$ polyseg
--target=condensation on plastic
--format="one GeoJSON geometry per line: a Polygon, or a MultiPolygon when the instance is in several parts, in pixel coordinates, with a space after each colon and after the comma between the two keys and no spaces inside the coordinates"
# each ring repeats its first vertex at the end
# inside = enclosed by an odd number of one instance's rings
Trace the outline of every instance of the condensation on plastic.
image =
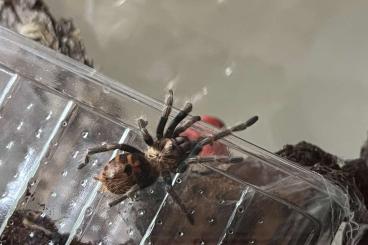
{"type": "MultiPolygon", "coordinates": [[[[92,242],[100,244],[221,244],[326,244],[331,242],[343,220],[349,217],[348,197],[343,191],[316,174],[299,167],[239,138],[232,136],[223,141],[231,150],[231,154],[244,157],[245,162],[236,164],[207,164],[204,172],[195,166],[182,175],[175,178],[174,187],[185,204],[190,208],[196,225],[189,224],[182,212],[165,193],[161,181],[139,192],[133,197],[112,208],[108,208],[107,203],[117,197],[101,191],[101,185],[92,178],[116,152],[99,154],[91,158],[91,164],[81,170],[77,169],[87,148],[109,142],[122,142],[133,145],[143,150],[145,146],[135,126],[136,119],[143,115],[148,119],[152,131],[159,118],[162,104],[108,78],[57,53],[42,47],[4,29],[0,29],[0,129],[2,133],[0,137],[0,222],[2,231],[15,209],[30,209],[40,211],[54,220],[60,232],[69,234],[68,245],[74,237],[84,242],[92,242]],[[24,199],[26,187],[33,193],[32,199],[24,199]]],[[[201,124],[195,128],[209,133],[214,130],[201,124]]]]}

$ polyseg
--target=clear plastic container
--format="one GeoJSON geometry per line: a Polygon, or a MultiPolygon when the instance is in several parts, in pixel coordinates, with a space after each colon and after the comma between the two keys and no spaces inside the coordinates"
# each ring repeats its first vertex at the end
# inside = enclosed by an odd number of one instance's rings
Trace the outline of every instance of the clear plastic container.
{"type": "MultiPolygon", "coordinates": [[[[105,153],[94,156],[89,165],[81,170],[77,169],[87,148],[109,142],[124,142],[144,150],[145,146],[136,126],[136,119],[143,115],[149,120],[149,130],[153,130],[159,119],[162,104],[100,74],[95,71],[55,52],[44,48],[5,29],[0,29],[0,158],[0,232],[3,232],[15,210],[33,210],[53,219],[60,233],[68,234],[67,245],[74,239],[95,244],[301,244],[327,244],[331,242],[343,220],[350,215],[347,194],[320,176],[297,166],[235,136],[228,137],[221,142],[228,146],[232,155],[244,157],[245,162],[233,164],[204,164],[205,167],[194,166],[180,176],[176,176],[174,187],[185,204],[192,209],[195,225],[190,224],[175,203],[164,193],[162,180],[138,193],[133,197],[110,209],[106,203],[117,197],[101,191],[101,185],[93,178],[114,153],[105,153]]],[[[199,123],[194,129],[207,133],[215,130],[199,123]]],[[[31,234],[29,239],[36,239],[31,234]]]]}

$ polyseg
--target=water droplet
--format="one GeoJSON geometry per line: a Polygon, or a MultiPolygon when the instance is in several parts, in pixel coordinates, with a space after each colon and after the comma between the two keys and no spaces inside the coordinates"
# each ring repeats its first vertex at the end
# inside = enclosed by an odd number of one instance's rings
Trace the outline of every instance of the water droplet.
{"type": "Polygon", "coordinates": [[[68,123],[67,121],[63,121],[62,124],[63,127],[65,127],[69,124],[68,123]]]}
{"type": "Polygon", "coordinates": [[[30,186],[34,186],[36,183],[36,181],[32,181],[30,184],[30,186]]]}
{"type": "Polygon", "coordinates": [[[93,211],[92,207],[88,207],[85,212],[85,215],[88,216],[92,215],[93,211]]]}
{"type": "Polygon", "coordinates": [[[134,194],[132,199],[135,201],[138,201],[139,199],[139,195],[136,193],[134,194]]]}
{"type": "Polygon", "coordinates": [[[47,165],[48,163],[48,161],[46,161],[42,164],[47,165]]]}
{"type": "Polygon", "coordinates": [[[20,129],[21,131],[21,129],[24,124],[24,123],[22,120],[18,125],[16,129],[19,131],[20,129]]]}
{"type": "Polygon", "coordinates": [[[2,197],[6,197],[8,194],[6,191],[0,196],[2,197]]]}
{"type": "Polygon", "coordinates": [[[76,234],[79,235],[82,233],[82,229],[80,228],[79,227],[76,231],[76,234]]]}
{"type": "Polygon", "coordinates": [[[203,195],[204,194],[204,190],[202,189],[200,189],[199,192],[200,195],[203,195]]]}
{"type": "Polygon", "coordinates": [[[31,104],[30,104],[25,108],[28,110],[30,110],[33,106],[32,102],[31,104]]]}
{"type": "Polygon", "coordinates": [[[14,221],[12,220],[10,220],[9,223],[10,226],[14,225],[14,221]]]}
{"type": "Polygon", "coordinates": [[[150,194],[154,194],[156,192],[152,189],[150,189],[149,192],[150,194]]]}
{"type": "Polygon", "coordinates": [[[251,240],[247,243],[251,244],[255,244],[255,241],[253,240],[251,240]]]}
{"type": "Polygon", "coordinates": [[[54,245],[55,244],[51,239],[48,243],[48,245],[54,245]]]}
{"type": "Polygon", "coordinates": [[[42,133],[42,129],[38,129],[36,132],[35,136],[37,137],[35,138],[40,138],[42,133]]]}
{"type": "Polygon", "coordinates": [[[82,132],[82,136],[83,138],[87,138],[89,133],[87,131],[83,131],[85,132],[82,132]]]}
{"type": "Polygon", "coordinates": [[[224,201],[223,199],[219,201],[219,204],[224,204],[225,203],[225,199],[224,201]]]}
{"type": "Polygon", "coordinates": [[[6,150],[7,148],[8,150],[12,148],[14,144],[14,141],[10,141],[6,146],[6,150]]]}
{"type": "Polygon", "coordinates": [[[56,147],[58,146],[58,142],[56,142],[56,144],[55,142],[53,146],[56,147]]]}
{"type": "Polygon", "coordinates": [[[160,225],[164,224],[163,223],[162,220],[158,219],[160,220],[157,220],[157,224],[160,225]]]}
{"type": "Polygon", "coordinates": [[[263,224],[264,222],[264,220],[263,219],[259,219],[258,222],[259,224],[263,224]]]}
{"type": "Polygon", "coordinates": [[[205,245],[206,244],[204,240],[201,240],[199,244],[201,245],[205,245]]]}
{"type": "Polygon", "coordinates": [[[150,239],[147,244],[148,245],[153,245],[153,243],[150,239]]]}
{"type": "Polygon", "coordinates": [[[13,175],[13,178],[17,178],[19,175],[18,171],[17,173],[13,175]]]}
{"type": "Polygon", "coordinates": [[[194,215],[196,211],[194,210],[196,209],[192,209],[190,212],[191,215],[194,215]]]}
{"type": "Polygon", "coordinates": [[[88,182],[88,180],[86,179],[81,181],[81,185],[82,187],[86,187],[86,186],[88,182]]]}
{"type": "Polygon", "coordinates": [[[234,233],[233,229],[229,229],[228,232],[228,234],[233,234],[234,233]]]}
{"type": "Polygon", "coordinates": [[[184,232],[180,231],[178,233],[179,238],[180,237],[184,236],[184,232]]]}
{"type": "Polygon", "coordinates": [[[139,217],[140,216],[143,216],[146,212],[144,209],[140,209],[138,212],[139,217]]]}
{"type": "Polygon", "coordinates": [[[104,141],[100,144],[102,145],[106,145],[107,143],[108,142],[104,141]]]}
{"type": "Polygon", "coordinates": [[[10,95],[6,98],[9,99],[13,98],[12,97],[12,95],[10,95]]]}
{"type": "Polygon", "coordinates": [[[0,161],[0,166],[4,165],[3,164],[3,161],[1,159],[0,161]]]}
{"type": "Polygon", "coordinates": [[[62,176],[65,176],[63,177],[67,176],[68,172],[69,171],[64,170],[62,173],[62,176]]]}
{"type": "Polygon", "coordinates": [[[182,179],[180,178],[178,178],[177,177],[176,182],[180,184],[181,182],[182,184],[182,179]]]}
{"type": "Polygon", "coordinates": [[[98,245],[103,245],[103,242],[101,241],[96,244],[98,245]]]}
{"type": "Polygon", "coordinates": [[[31,232],[29,235],[29,237],[33,238],[34,236],[34,232],[31,232]]]}
{"type": "Polygon", "coordinates": [[[110,221],[108,224],[108,226],[112,226],[113,222],[110,221]]]}
{"type": "Polygon", "coordinates": [[[46,117],[45,120],[50,120],[52,116],[53,112],[51,110],[46,117]]]}
{"type": "Polygon", "coordinates": [[[232,75],[233,71],[234,70],[230,67],[226,67],[225,70],[225,75],[229,77],[230,76],[232,75]]]}
{"type": "Polygon", "coordinates": [[[44,212],[42,213],[41,213],[40,217],[45,218],[46,217],[46,213],[44,212]]]}
{"type": "Polygon", "coordinates": [[[92,165],[92,166],[96,166],[98,162],[98,160],[97,159],[93,160],[92,165]]]}
{"type": "Polygon", "coordinates": [[[243,213],[244,211],[244,207],[239,207],[238,210],[239,213],[243,213]]]}
{"type": "Polygon", "coordinates": [[[57,193],[56,192],[52,192],[51,195],[51,197],[55,198],[57,195],[57,193]]]}
{"type": "Polygon", "coordinates": [[[134,232],[134,231],[131,227],[128,232],[129,237],[130,236],[133,236],[134,232]]]}
{"type": "Polygon", "coordinates": [[[208,219],[208,223],[212,225],[213,224],[216,222],[215,218],[212,217],[208,219]]]}
{"type": "Polygon", "coordinates": [[[79,151],[75,151],[72,157],[73,159],[77,158],[77,157],[79,153],[79,151]]]}
{"type": "Polygon", "coordinates": [[[62,222],[59,224],[60,228],[63,228],[65,225],[66,224],[62,222]]]}

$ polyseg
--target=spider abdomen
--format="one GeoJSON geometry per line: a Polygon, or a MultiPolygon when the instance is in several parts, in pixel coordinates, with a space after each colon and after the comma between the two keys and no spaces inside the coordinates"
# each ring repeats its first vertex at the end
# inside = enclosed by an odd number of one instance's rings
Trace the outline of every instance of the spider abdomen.
{"type": "Polygon", "coordinates": [[[107,164],[100,173],[100,174],[94,178],[98,180],[103,184],[104,189],[114,194],[124,194],[128,192],[134,185],[138,185],[141,188],[151,185],[156,180],[158,176],[158,172],[150,166],[146,159],[142,155],[138,154],[130,153],[125,153],[118,155],[107,164]]]}

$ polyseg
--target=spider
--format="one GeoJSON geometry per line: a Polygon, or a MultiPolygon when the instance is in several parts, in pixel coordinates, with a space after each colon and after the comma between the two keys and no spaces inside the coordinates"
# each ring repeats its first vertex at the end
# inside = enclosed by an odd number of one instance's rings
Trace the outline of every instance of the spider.
{"type": "Polygon", "coordinates": [[[84,163],[80,164],[78,168],[81,169],[87,165],[92,154],[115,150],[117,149],[125,152],[121,154],[117,154],[115,158],[109,161],[95,179],[102,182],[104,189],[114,194],[122,195],[121,197],[109,203],[110,208],[111,207],[123,201],[137,191],[151,185],[161,176],[164,181],[166,191],[186,215],[190,223],[194,223],[192,216],[172,187],[172,174],[184,172],[190,164],[197,163],[221,161],[233,163],[242,161],[242,157],[219,156],[201,157],[197,155],[201,152],[202,147],[227,136],[234,132],[244,130],[252,125],[258,120],[258,116],[254,116],[244,123],[239,124],[209,136],[193,141],[180,134],[197,122],[201,120],[201,116],[194,116],[185,122],[180,124],[188,115],[192,110],[192,105],[189,101],[185,105],[169,124],[165,131],[165,127],[171,112],[173,103],[173,91],[169,89],[169,93],[165,101],[165,106],[158,124],[156,132],[156,140],[152,137],[146,128],[147,122],[142,119],[138,119],[138,126],[145,142],[148,146],[147,150],[143,152],[133,146],[126,144],[109,144],[94,148],[88,149],[84,163]]]}

